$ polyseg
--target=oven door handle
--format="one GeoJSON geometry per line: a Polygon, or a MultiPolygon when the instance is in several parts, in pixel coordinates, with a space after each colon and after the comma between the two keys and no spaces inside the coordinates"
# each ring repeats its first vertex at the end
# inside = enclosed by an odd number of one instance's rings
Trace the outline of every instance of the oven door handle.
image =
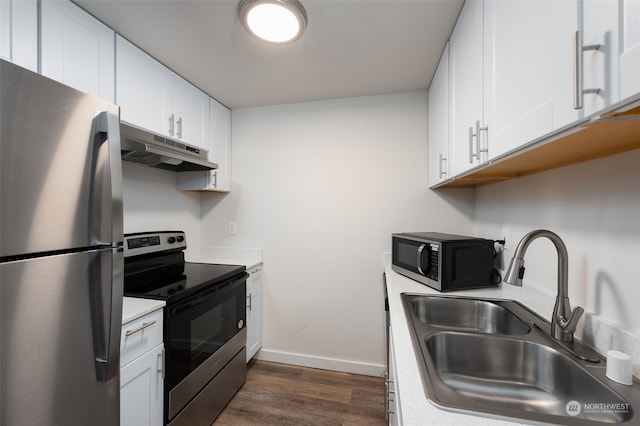
{"type": "Polygon", "coordinates": [[[235,289],[236,285],[240,283],[246,282],[246,280],[250,275],[246,273],[238,278],[234,279],[230,282],[226,284],[221,284],[216,286],[210,291],[195,295],[196,299],[188,300],[177,304],[169,310],[171,314],[177,314],[200,304],[207,302],[213,295],[217,296],[222,295],[235,289]]]}

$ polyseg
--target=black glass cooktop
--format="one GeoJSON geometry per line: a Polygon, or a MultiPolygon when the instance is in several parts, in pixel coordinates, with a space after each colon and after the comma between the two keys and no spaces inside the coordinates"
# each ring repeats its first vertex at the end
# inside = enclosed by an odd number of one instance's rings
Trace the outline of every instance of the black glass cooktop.
{"type": "Polygon", "coordinates": [[[245,266],[218,264],[196,263],[185,262],[177,264],[165,265],[156,265],[152,267],[127,273],[127,266],[125,263],[124,296],[140,297],[159,299],[174,302],[197,292],[222,283],[232,278],[243,275],[246,270],[245,266]]]}

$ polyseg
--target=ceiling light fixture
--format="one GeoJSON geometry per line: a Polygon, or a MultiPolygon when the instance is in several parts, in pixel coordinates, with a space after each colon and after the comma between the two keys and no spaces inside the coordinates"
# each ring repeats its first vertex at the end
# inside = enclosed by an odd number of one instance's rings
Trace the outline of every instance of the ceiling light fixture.
{"type": "Polygon", "coordinates": [[[238,7],[238,15],[245,28],[255,37],[261,40],[276,44],[284,44],[292,42],[298,39],[304,31],[307,25],[307,16],[306,11],[302,5],[298,0],[241,0],[238,7]]]}

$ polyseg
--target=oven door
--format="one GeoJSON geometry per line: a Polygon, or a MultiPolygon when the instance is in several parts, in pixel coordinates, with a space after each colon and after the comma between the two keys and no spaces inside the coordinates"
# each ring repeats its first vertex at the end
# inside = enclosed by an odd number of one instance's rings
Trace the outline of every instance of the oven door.
{"type": "MultiPolygon", "coordinates": [[[[246,315],[245,303],[246,295],[246,279],[247,273],[202,291],[193,296],[167,307],[167,336],[165,336],[167,372],[165,383],[166,391],[170,394],[169,403],[169,419],[175,416],[184,405],[206,385],[224,365],[219,359],[214,363],[223,365],[209,366],[214,356],[225,344],[245,329],[246,315]]],[[[236,353],[245,346],[244,340],[237,349],[236,353]]]]}

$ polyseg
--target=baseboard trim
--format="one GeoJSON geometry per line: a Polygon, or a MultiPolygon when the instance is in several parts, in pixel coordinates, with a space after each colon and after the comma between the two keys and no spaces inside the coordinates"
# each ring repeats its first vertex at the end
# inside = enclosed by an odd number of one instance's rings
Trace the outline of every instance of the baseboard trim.
{"type": "Polygon", "coordinates": [[[314,368],[378,377],[383,377],[387,367],[383,365],[356,362],[322,357],[316,357],[308,355],[284,352],[265,349],[261,349],[257,353],[254,358],[261,360],[300,366],[314,368]]]}

